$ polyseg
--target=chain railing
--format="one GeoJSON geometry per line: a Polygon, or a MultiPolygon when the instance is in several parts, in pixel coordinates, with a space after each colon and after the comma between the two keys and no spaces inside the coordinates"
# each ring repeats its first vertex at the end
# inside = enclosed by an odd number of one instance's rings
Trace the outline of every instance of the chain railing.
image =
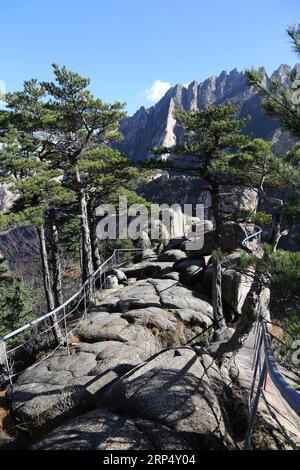
{"type": "Polygon", "coordinates": [[[269,402],[264,389],[266,384],[267,376],[269,376],[282,398],[295,413],[300,417],[300,393],[294,389],[280,372],[278,368],[272,351],[270,335],[268,331],[268,323],[265,319],[255,324],[254,357],[252,366],[253,372],[253,377],[249,397],[249,417],[244,448],[248,450],[252,448],[251,439],[260,400],[262,399],[265,404],[267,410],[289,443],[292,448],[296,449],[297,447],[277,417],[276,412],[273,407],[269,402]]]}
{"type": "Polygon", "coordinates": [[[65,347],[68,354],[70,354],[69,341],[69,335],[75,331],[78,326],[80,321],[86,314],[91,304],[95,297],[96,292],[100,292],[101,299],[107,286],[107,274],[108,270],[119,265],[122,260],[122,256],[134,255],[141,251],[141,249],[116,249],[110,257],[103,262],[99,267],[72,296],[61,305],[55,309],[38,318],[34,319],[17,329],[0,338],[0,366],[4,367],[4,382],[8,383],[13,387],[14,378],[24,371],[26,365],[22,368],[23,362],[17,358],[25,354],[26,348],[36,348],[36,344],[42,343],[44,338],[52,332],[54,337],[54,331],[58,327],[62,335],[58,342],[56,340],[53,347],[40,359],[29,367],[35,367],[49,357],[61,347],[65,347]]]}

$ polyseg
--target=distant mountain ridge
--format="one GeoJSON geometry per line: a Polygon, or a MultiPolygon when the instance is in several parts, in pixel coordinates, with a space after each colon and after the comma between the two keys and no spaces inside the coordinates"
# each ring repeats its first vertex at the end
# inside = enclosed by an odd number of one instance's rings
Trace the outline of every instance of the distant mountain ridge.
{"type": "MultiPolygon", "coordinates": [[[[278,122],[266,115],[261,106],[261,97],[256,95],[254,90],[247,85],[245,73],[235,69],[228,72],[224,71],[217,77],[213,75],[205,81],[200,83],[193,81],[187,87],[179,84],[169,89],[160,101],[150,108],[141,107],[133,116],[125,118],[121,123],[120,130],[125,139],[117,145],[119,149],[126,154],[133,160],[147,160],[151,154],[148,149],[157,146],[171,146],[179,142],[181,132],[173,115],[175,105],[180,105],[187,110],[201,109],[208,104],[218,105],[229,100],[234,104],[242,104],[239,117],[250,115],[252,119],[243,130],[254,137],[260,137],[274,141],[274,151],[282,152],[291,146],[291,142],[283,131],[279,131],[278,122]]],[[[274,77],[278,77],[283,84],[287,78],[287,74],[292,70],[290,66],[283,64],[269,77],[264,68],[260,68],[265,73],[265,78],[268,82],[274,77]]],[[[300,64],[296,64],[296,67],[300,74],[300,64]]]]}

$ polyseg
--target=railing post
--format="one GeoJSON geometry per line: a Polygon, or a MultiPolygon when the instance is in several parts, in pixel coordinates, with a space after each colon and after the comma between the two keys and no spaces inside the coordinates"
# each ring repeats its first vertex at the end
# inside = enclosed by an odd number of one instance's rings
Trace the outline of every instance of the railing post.
{"type": "Polygon", "coordinates": [[[251,437],[253,430],[256,415],[260,398],[261,392],[266,370],[266,363],[264,360],[264,363],[262,371],[260,375],[259,381],[255,398],[252,409],[251,408],[250,415],[248,421],[248,425],[246,433],[245,440],[244,449],[247,450],[251,449],[251,437]]]}
{"type": "Polygon", "coordinates": [[[266,368],[266,370],[265,373],[263,386],[263,390],[266,391],[267,387],[268,372],[266,368]]]}
{"type": "Polygon", "coordinates": [[[65,306],[63,310],[64,319],[65,335],[67,350],[68,355],[70,355],[70,350],[69,346],[68,333],[67,324],[66,311],[65,306]]]}
{"type": "Polygon", "coordinates": [[[252,366],[252,371],[256,362],[258,351],[261,347],[262,341],[262,329],[260,326],[257,330],[255,337],[254,344],[254,354],[252,366]]]}
{"type": "Polygon", "coordinates": [[[106,290],[106,267],[103,273],[104,284],[103,288],[104,286],[104,290],[106,290]]]}
{"type": "Polygon", "coordinates": [[[263,341],[262,334],[261,334],[259,342],[257,347],[255,359],[253,366],[255,365],[254,369],[252,382],[250,391],[249,398],[250,408],[251,406],[252,398],[254,391],[257,373],[258,370],[260,366],[260,359],[261,349],[263,341]]]}
{"type": "Polygon", "coordinates": [[[91,299],[93,303],[95,299],[95,294],[96,290],[95,285],[95,279],[94,274],[91,280],[91,299]]]}
{"type": "Polygon", "coordinates": [[[10,368],[9,363],[6,346],[5,341],[4,342],[1,338],[0,340],[1,348],[3,355],[5,369],[9,378],[9,382],[11,387],[12,393],[13,391],[13,387],[12,376],[10,368]]]}
{"type": "Polygon", "coordinates": [[[83,293],[84,307],[84,311],[83,315],[85,318],[86,312],[86,308],[87,304],[86,299],[86,285],[84,285],[83,289],[83,293]]]}

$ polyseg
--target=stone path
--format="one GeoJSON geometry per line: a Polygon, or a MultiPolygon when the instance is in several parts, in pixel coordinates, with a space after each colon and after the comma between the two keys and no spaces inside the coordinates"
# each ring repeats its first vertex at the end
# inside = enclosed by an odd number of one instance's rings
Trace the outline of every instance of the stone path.
{"type": "MultiPolygon", "coordinates": [[[[264,391],[266,397],[276,415],[277,418],[284,428],[296,438],[300,443],[300,419],[284,400],[269,376],[268,376],[265,384],[264,391]]],[[[252,366],[253,362],[255,349],[254,348],[255,336],[253,332],[251,332],[243,347],[236,356],[236,364],[239,369],[239,381],[242,387],[246,389],[250,392],[253,376],[252,366]]],[[[279,367],[280,371],[286,378],[290,382],[293,387],[295,387],[295,383],[292,379],[292,375],[282,367],[279,367]]],[[[269,414],[265,402],[261,397],[259,405],[259,410],[265,413],[269,414]]]]}

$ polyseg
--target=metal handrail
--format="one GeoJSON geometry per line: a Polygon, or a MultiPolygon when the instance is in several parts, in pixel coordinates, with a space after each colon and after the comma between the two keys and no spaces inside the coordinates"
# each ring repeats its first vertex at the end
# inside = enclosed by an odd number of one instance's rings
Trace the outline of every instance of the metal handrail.
{"type": "MultiPolygon", "coordinates": [[[[255,419],[258,409],[259,402],[261,397],[269,404],[266,397],[263,393],[263,384],[265,381],[268,373],[274,385],[284,400],[295,412],[300,417],[300,393],[294,389],[280,372],[276,364],[270,341],[270,335],[268,331],[266,320],[262,320],[257,324],[255,342],[255,351],[253,365],[254,370],[251,388],[249,398],[249,406],[250,412],[249,416],[244,448],[247,449],[251,449],[251,436],[253,431],[255,419]],[[252,402],[258,372],[259,374],[257,387],[253,401],[252,402]],[[262,360],[261,353],[263,350],[264,356],[262,360]]],[[[283,427],[277,419],[277,423],[282,430],[284,434],[286,433],[283,427]]],[[[270,408],[267,406],[268,412],[270,408]]]]}
{"type": "Polygon", "coordinates": [[[265,321],[262,322],[263,336],[264,345],[265,353],[265,359],[268,372],[274,384],[282,396],[289,405],[296,413],[300,417],[300,393],[295,390],[287,381],[278,369],[273,353],[270,342],[270,337],[268,331],[267,326],[265,321]]]}
{"type": "Polygon", "coordinates": [[[256,225],[254,225],[254,229],[257,229],[257,231],[252,234],[248,235],[242,242],[243,247],[244,246],[248,246],[249,241],[253,239],[253,238],[260,237],[262,232],[262,228],[256,225]]]}
{"type": "MultiPolygon", "coordinates": [[[[16,376],[11,369],[8,356],[17,348],[7,349],[6,342],[12,338],[48,319],[55,316],[59,313],[63,314],[63,317],[59,320],[55,319],[54,325],[64,320],[65,326],[65,342],[68,349],[68,334],[66,320],[69,315],[75,310],[82,301],[84,301],[84,307],[83,316],[87,311],[89,307],[86,301],[90,302],[91,294],[95,289],[95,282],[103,275],[105,276],[106,271],[118,263],[118,255],[124,253],[137,253],[142,251],[141,247],[135,249],[115,249],[110,257],[103,262],[72,296],[61,305],[53,310],[27,323],[21,327],[11,332],[0,338],[0,355],[2,350],[4,364],[11,387],[13,385],[12,378],[16,376]],[[67,313],[66,309],[72,303],[78,298],[77,306],[67,313]]],[[[104,283],[100,282],[100,290],[105,289],[106,285],[106,279],[104,279],[104,283]]],[[[39,335],[55,327],[52,325],[51,327],[39,334],[39,335]]],[[[62,343],[52,351],[49,355],[53,354],[56,349],[62,345],[62,343]]],[[[21,347],[28,343],[28,341],[19,346],[21,347]]],[[[38,365],[34,364],[31,367],[38,365]]]]}
{"type": "Polygon", "coordinates": [[[138,252],[142,249],[116,249],[111,256],[102,263],[97,269],[85,282],[76,293],[75,293],[61,305],[53,310],[42,316],[29,322],[21,327],[13,331],[2,337],[0,337],[0,341],[6,341],[29,328],[39,323],[60,312],[76,299],[84,290],[90,283],[92,279],[93,279],[101,272],[102,272],[105,265],[108,265],[110,260],[114,259],[117,254],[124,252],[138,252]]]}

